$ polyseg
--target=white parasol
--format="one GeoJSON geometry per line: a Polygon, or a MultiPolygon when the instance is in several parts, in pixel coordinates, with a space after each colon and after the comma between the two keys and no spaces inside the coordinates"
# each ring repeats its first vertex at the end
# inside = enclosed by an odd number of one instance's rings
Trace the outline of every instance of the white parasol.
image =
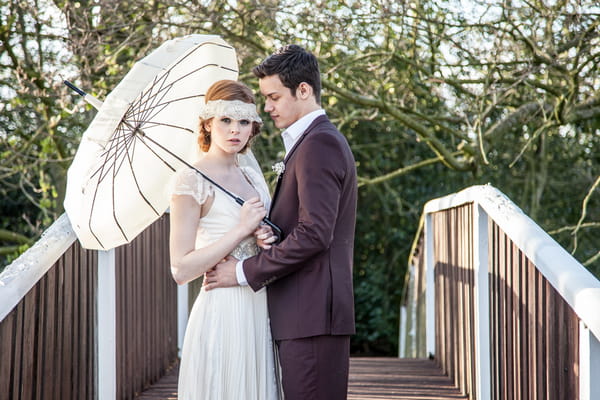
{"type": "Polygon", "coordinates": [[[90,249],[109,249],[129,242],[166,211],[169,204],[171,183],[176,171],[193,162],[198,157],[197,127],[204,94],[210,85],[221,79],[237,80],[237,62],[235,50],[219,37],[211,35],[191,35],[167,41],[149,55],[137,62],[124,78],[102,103],[96,116],[84,134],[68,174],[66,195],[64,206],[73,228],[83,247],[90,249]]]}

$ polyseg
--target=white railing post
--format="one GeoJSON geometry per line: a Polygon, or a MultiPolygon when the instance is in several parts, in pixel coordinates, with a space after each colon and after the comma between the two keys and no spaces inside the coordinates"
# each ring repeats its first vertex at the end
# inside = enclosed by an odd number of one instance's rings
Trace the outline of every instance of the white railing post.
{"type": "Polygon", "coordinates": [[[115,263],[115,249],[105,251],[98,251],[98,276],[97,299],[97,400],[115,400],[117,391],[116,384],[116,286],[115,263]]]}
{"type": "Polygon", "coordinates": [[[417,298],[415,294],[416,279],[415,274],[416,267],[411,260],[408,266],[407,274],[409,274],[408,283],[405,287],[406,292],[402,295],[407,299],[406,304],[400,303],[399,318],[398,358],[416,358],[417,350],[416,330],[417,298]]]}
{"type": "Polygon", "coordinates": [[[474,213],[473,238],[475,286],[474,288],[475,304],[475,319],[476,324],[475,328],[476,358],[476,386],[477,394],[476,398],[482,400],[491,398],[490,341],[490,321],[489,310],[490,306],[489,295],[489,255],[488,216],[486,212],[475,202],[473,209],[474,213]]]}
{"type": "Polygon", "coordinates": [[[398,358],[406,358],[406,353],[405,349],[408,341],[407,337],[408,333],[406,331],[406,313],[405,307],[401,305],[400,307],[399,322],[399,330],[398,353],[398,358]]]}
{"type": "Polygon", "coordinates": [[[186,282],[186,284],[178,286],[177,291],[177,301],[178,323],[178,352],[180,358],[181,354],[189,313],[189,286],[186,282]]]}
{"type": "Polygon", "coordinates": [[[435,278],[434,251],[433,224],[431,214],[427,213],[425,217],[424,229],[425,247],[426,300],[426,347],[427,355],[431,357],[431,356],[435,355],[435,278]]]}
{"type": "Polygon", "coordinates": [[[591,400],[600,398],[600,366],[600,342],[585,324],[583,321],[580,321],[580,355],[579,359],[580,395],[579,400],[591,400]]]}

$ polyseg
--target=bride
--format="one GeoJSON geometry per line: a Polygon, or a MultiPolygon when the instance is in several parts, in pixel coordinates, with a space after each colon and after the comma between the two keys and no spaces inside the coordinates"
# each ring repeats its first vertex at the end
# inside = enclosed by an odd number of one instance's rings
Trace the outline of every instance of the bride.
{"type": "MultiPolygon", "coordinates": [[[[171,234],[170,239],[171,269],[173,277],[178,284],[183,284],[199,277],[228,255],[244,259],[257,253],[260,247],[267,249],[276,240],[270,229],[259,226],[269,206],[269,193],[261,173],[252,168],[239,165],[238,157],[247,150],[250,139],[258,134],[262,122],[257,113],[254,97],[250,89],[237,81],[221,80],[212,85],[207,92],[200,120],[199,144],[204,154],[194,166],[229,191],[246,200],[242,207],[192,169],[187,168],[178,173],[170,205],[171,234]]],[[[236,399],[279,399],[278,383],[275,370],[276,366],[269,322],[265,289],[255,293],[247,285],[208,291],[201,289],[190,314],[182,351],[178,387],[178,399],[236,399]]]]}

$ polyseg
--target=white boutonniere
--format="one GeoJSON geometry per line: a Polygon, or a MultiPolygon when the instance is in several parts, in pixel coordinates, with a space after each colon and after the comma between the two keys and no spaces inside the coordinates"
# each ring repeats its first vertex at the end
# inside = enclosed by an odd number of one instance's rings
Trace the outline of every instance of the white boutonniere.
{"type": "Polygon", "coordinates": [[[285,164],[282,162],[277,162],[272,166],[272,170],[277,173],[278,178],[279,177],[284,173],[285,169],[285,164]]]}

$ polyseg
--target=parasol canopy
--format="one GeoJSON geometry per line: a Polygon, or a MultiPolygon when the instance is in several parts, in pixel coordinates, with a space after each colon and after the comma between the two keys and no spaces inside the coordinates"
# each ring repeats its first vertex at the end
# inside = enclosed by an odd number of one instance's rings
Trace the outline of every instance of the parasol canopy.
{"type": "Polygon", "coordinates": [[[198,157],[197,126],[205,92],[215,82],[222,79],[237,80],[238,70],[235,50],[219,37],[212,35],[190,35],[165,42],[150,54],[138,61],[102,103],[97,114],[85,132],[68,173],[64,206],[73,228],[84,248],[93,249],[109,249],[129,242],[165,212],[169,205],[170,191],[176,170],[187,167],[198,157]]]}

